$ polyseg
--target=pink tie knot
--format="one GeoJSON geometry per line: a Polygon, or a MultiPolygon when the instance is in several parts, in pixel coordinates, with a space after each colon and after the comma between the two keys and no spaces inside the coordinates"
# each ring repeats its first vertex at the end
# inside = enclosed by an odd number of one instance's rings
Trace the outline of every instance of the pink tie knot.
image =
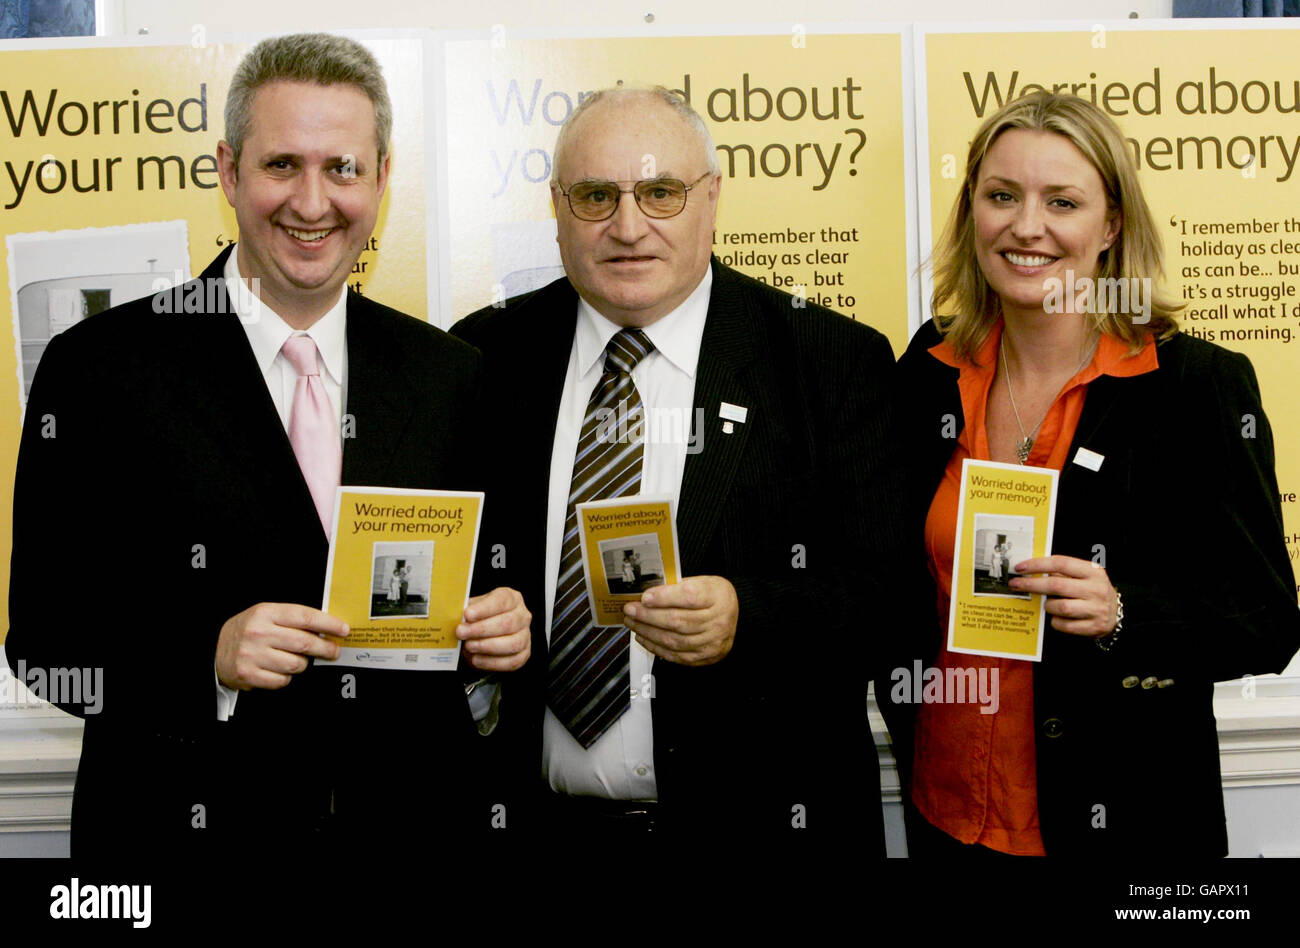
{"type": "Polygon", "coordinates": [[[281,350],[300,376],[317,376],[321,373],[319,369],[318,350],[315,342],[309,335],[294,335],[285,340],[281,350]]]}

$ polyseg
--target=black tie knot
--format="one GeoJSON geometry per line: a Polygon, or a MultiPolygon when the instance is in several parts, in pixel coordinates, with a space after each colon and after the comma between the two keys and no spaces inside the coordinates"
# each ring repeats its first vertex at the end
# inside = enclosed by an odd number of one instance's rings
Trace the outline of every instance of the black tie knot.
{"type": "Polygon", "coordinates": [[[654,345],[641,329],[622,329],[612,338],[606,347],[605,364],[605,371],[630,374],[637,364],[654,349],[654,345]]]}

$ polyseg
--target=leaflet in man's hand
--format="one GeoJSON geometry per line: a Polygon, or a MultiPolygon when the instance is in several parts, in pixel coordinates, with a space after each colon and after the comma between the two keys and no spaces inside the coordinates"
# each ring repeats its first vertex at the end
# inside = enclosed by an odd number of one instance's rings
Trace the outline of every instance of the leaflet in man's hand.
{"type": "Polygon", "coordinates": [[[414,670],[455,670],[461,648],[454,632],[461,621],[469,593],[484,495],[480,493],[367,487],[341,487],[337,490],[323,610],[349,623],[350,636],[334,639],[342,647],[337,665],[414,670]]]}
{"type": "Polygon", "coordinates": [[[577,504],[576,510],[582,546],[584,572],[590,608],[597,626],[618,626],[623,624],[624,603],[639,601],[644,591],[653,586],[678,583],[680,579],[679,554],[671,497],[634,496],[577,504]]]}
{"type": "Polygon", "coordinates": [[[1009,584],[1016,563],[1050,554],[1056,499],[1057,471],[1050,469],[967,459],[963,461],[953,565],[947,648],[952,652],[1041,661],[1045,616],[1043,595],[1014,590],[1009,584]]]}

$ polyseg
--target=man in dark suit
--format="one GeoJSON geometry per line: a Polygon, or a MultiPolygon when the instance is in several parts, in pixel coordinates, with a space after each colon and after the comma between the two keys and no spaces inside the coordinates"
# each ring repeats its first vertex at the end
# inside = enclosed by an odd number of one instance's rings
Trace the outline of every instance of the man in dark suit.
{"type": "Polygon", "coordinates": [[[556,146],[552,192],[566,279],[465,318],[452,331],[484,351],[487,375],[484,406],[505,455],[484,542],[504,544],[510,577],[536,618],[529,678],[536,713],[529,739],[542,754],[544,821],[561,830],[643,829],[818,836],[883,853],[878,769],[865,706],[874,642],[892,633],[888,612],[892,552],[900,547],[898,466],[891,452],[890,347],[877,331],[763,285],[710,260],[720,181],[714,146],[700,117],[670,91],[619,89],[596,94],[570,116],[556,146]],[[573,505],[587,499],[638,494],[675,498],[683,581],[653,588],[626,610],[624,628],[593,628],[574,554],[573,505]]]}
{"type": "Polygon", "coordinates": [[[472,489],[469,426],[456,407],[474,400],[480,385],[480,355],[434,328],[343,288],[372,231],[388,178],[391,108],[376,60],[355,41],[318,34],[270,39],[249,52],[233,79],[218,156],[222,186],[237,215],[240,238],[191,283],[92,317],[51,340],[31,389],[17,472],[8,661],[20,669],[86,669],[102,675],[102,714],[68,699],[60,706],[87,717],[73,808],[73,855],[131,856],[143,852],[284,852],[292,842],[407,841],[423,828],[436,832],[440,807],[460,825],[488,827],[490,801],[480,785],[481,743],[466,697],[466,683],[486,672],[518,668],[529,655],[528,614],[518,593],[504,588],[470,600],[459,632],[471,669],[459,675],[333,668],[343,622],[319,610],[337,485],[472,489]],[[72,549],[85,559],[83,597],[51,606],[42,577],[72,549]]]}

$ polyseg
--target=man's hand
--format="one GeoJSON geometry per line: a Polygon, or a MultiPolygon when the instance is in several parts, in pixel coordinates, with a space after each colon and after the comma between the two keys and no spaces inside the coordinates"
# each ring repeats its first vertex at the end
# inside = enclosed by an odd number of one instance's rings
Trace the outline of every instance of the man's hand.
{"type": "Polygon", "coordinates": [[[696,666],[713,664],[725,658],[732,649],[738,618],[739,606],[735,588],[726,578],[715,576],[696,576],[683,579],[679,584],[653,587],[644,593],[639,603],[629,603],[624,607],[625,625],[634,632],[639,643],[660,658],[680,664],[696,666]]]}
{"type": "Polygon", "coordinates": [[[1014,566],[1016,573],[1049,573],[1046,577],[1012,577],[1007,584],[1018,591],[1043,594],[1048,597],[1045,602],[1045,611],[1052,616],[1051,627],[1063,632],[1095,638],[1103,636],[1114,630],[1117,620],[1117,594],[1104,569],[1093,562],[1069,556],[1056,555],[1023,561],[1014,566]]]}
{"type": "Polygon", "coordinates": [[[285,603],[258,603],[226,621],[221,628],[216,653],[216,671],[222,684],[232,689],[247,690],[254,688],[281,689],[308,667],[308,656],[331,660],[338,657],[340,647],[320,635],[346,636],[350,629],[342,620],[316,609],[301,605],[285,603]]]}
{"type": "Polygon", "coordinates": [[[523,596],[513,588],[499,587],[486,594],[468,599],[461,625],[456,628],[456,637],[462,641],[462,650],[474,668],[489,672],[512,671],[521,668],[529,658],[531,647],[531,613],[524,605],[523,596]]]}

